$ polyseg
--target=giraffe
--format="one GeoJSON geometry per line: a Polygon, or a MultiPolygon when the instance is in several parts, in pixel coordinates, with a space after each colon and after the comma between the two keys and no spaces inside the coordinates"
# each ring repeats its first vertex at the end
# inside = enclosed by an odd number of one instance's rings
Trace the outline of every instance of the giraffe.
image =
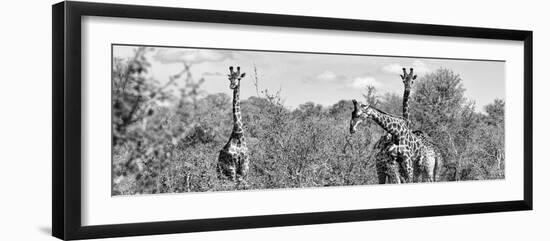
{"type": "MultiPolygon", "coordinates": [[[[376,144],[375,144],[373,149],[376,153],[374,157],[375,159],[377,173],[379,181],[379,184],[392,183],[398,183],[398,184],[402,182],[401,177],[399,171],[403,172],[403,170],[399,170],[396,159],[390,156],[388,152],[388,148],[393,144],[391,134],[387,133],[386,135],[382,136],[376,144]]],[[[400,75],[404,85],[403,102],[403,118],[409,121],[409,99],[412,83],[418,76],[413,74],[413,68],[410,68],[410,73],[407,73],[405,68],[402,68],[404,74],[400,75]]],[[[403,173],[405,177],[409,174],[403,173]]]]}
{"type": "Polygon", "coordinates": [[[237,67],[235,72],[233,66],[229,67],[230,73],[228,76],[230,83],[230,89],[233,89],[233,100],[232,104],[233,120],[233,128],[229,139],[225,146],[220,150],[217,165],[217,170],[220,178],[224,176],[233,181],[244,182],[248,173],[249,165],[249,155],[244,136],[243,124],[242,122],[239,97],[240,93],[240,80],[245,77],[245,73],[240,73],[240,67],[237,67]]]}
{"type": "MultiPolygon", "coordinates": [[[[435,181],[435,174],[437,171],[437,163],[440,159],[440,155],[437,148],[430,139],[425,133],[419,130],[416,130],[412,133],[417,136],[426,147],[424,162],[422,163],[414,163],[415,166],[413,168],[415,173],[414,175],[417,180],[428,181],[428,182],[435,181]]],[[[411,72],[407,73],[406,68],[402,68],[403,73],[404,74],[400,75],[404,85],[403,104],[403,117],[409,120],[409,100],[411,89],[413,82],[417,77],[414,73],[414,69],[410,67],[410,71],[411,72]]]]}
{"type": "Polygon", "coordinates": [[[365,105],[361,104],[355,100],[353,100],[354,109],[352,113],[352,117],[350,121],[350,133],[352,134],[356,132],[357,126],[363,121],[367,119],[371,119],[379,125],[392,136],[392,143],[388,151],[393,158],[401,158],[401,166],[404,171],[404,182],[412,182],[414,177],[413,168],[413,163],[422,163],[426,162],[425,157],[426,147],[422,142],[420,138],[413,134],[409,127],[409,121],[402,117],[389,114],[374,107],[369,105],[368,103],[365,105]]]}

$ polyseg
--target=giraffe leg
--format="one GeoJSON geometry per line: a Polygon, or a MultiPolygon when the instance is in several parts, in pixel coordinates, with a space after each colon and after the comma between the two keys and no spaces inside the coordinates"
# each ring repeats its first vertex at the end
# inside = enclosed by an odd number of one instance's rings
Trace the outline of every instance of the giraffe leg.
{"type": "Polygon", "coordinates": [[[230,176],[230,170],[229,172],[230,165],[230,161],[231,157],[226,151],[222,150],[219,155],[218,162],[216,166],[216,168],[218,175],[218,179],[222,179],[227,178],[230,176]]]}
{"type": "Polygon", "coordinates": [[[388,152],[394,159],[399,158],[401,158],[401,163],[400,161],[402,173],[404,178],[403,182],[405,183],[409,183],[413,181],[413,171],[412,160],[410,156],[410,151],[408,145],[403,144],[397,145],[393,144],[388,150],[388,152]]]}
{"type": "Polygon", "coordinates": [[[378,172],[377,175],[378,179],[378,183],[380,184],[384,184],[386,183],[386,179],[387,179],[386,173],[378,172]]]}
{"type": "Polygon", "coordinates": [[[423,160],[422,156],[421,156],[417,158],[417,160],[412,162],[413,168],[414,178],[413,182],[422,182],[424,181],[423,177],[424,169],[422,158],[423,160]]]}
{"type": "Polygon", "coordinates": [[[243,159],[241,171],[242,176],[246,179],[248,175],[249,171],[249,167],[250,159],[248,154],[245,154],[243,159]]]}
{"type": "Polygon", "coordinates": [[[237,178],[239,182],[244,182],[248,174],[249,166],[249,156],[245,153],[241,153],[239,156],[237,163],[237,178]]]}
{"type": "Polygon", "coordinates": [[[229,173],[229,176],[231,181],[235,181],[236,179],[236,169],[235,165],[231,165],[228,167],[229,171],[228,169],[229,173]]]}
{"type": "Polygon", "coordinates": [[[232,153],[230,155],[229,162],[227,165],[227,175],[231,181],[236,181],[237,168],[237,164],[238,158],[236,154],[232,153]]]}
{"type": "Polygon", "coordinates": [[[394,157],[392,160],[388,161],[387,166],[388,171],[389,175],[391,178],[391,183],[395,183],[399,184],[402,183],[401,176],[399,171],[399,167],[398,163],[394,157]]]}
{"type": "Polygon", "coordinates": [[[413,180],[413,170],[411,158],[407,155],[405,155],[401,163],[402,167],[404,171],[405,182],[408,183],[412,182],[413,180]]]}
{"type": "Polygon", "coordinates": [[[378,180],[379,185],[380,184],[385,184],[387,178],[386,161],[382,159],[377,159],[376,162],[376,168],[378,180]]]}
{"type": "Polygon", "coordinates": [[[427,166],[426,170],[427,182],[434,182],[435,180],[434,174],[436,162],[436,157],[434,152],[430,152],[427,156],[426,160],[427,164],[426,166],[427,166]]]}
{"type": "Polygon", "coordinates": [[[238,181],[241,181],[242,179],[242,171],[243,173],[242,166],[242,154],[238,154],[236,160],[236,176],[238,181]]]}
{"type": "Polygon", "coordinates": [[[426,181],[429,182],[433,182],[434,180],[433,175],[430,171],[426,171],[426,177],[427,175],[426,181]]]}

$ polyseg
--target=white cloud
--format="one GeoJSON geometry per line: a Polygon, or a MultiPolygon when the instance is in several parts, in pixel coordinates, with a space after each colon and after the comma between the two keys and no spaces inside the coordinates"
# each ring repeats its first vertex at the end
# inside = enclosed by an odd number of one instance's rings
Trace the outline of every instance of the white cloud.
{"type": "Polygon", "coordinates": [[[432,71],[432,70],[426,63],[419,60],[415,60],[412,65],[412,66],[417,74],[423,75],[428,73],[432,71]]]}
{"type": "Polygon", "coordinates": [[[420,60],[414,60],[412,63],[403,65],[404,64],[397,63],[393,63],[382,67],[382,71],[386,72],[386,73],[399,75],[403,74],[402,68],[406,68],[408,72],[409,67],[410,68],[414,68],[414,73],[418,75],[423,75],[431,72],[431,68],[424,62],[420,60]]]}
{"type": "Polygon", "coordinates": [[[314,76],[307,77],[303,79],[303,82],[312,84],[317,83],[343,83],[345,82],[347,78],[346,76],[337,74],[332,71],[328,70],[325,71],[320,73],[314,76]]]}
{"type": "Polygon", "coordinates": [[[374,87],[379,88],[382,86],[380,82],[376,81],[377,80],[373,77],[369,76],[364,76],[362,77],[357,77],[352,80],[348,83],[348,86],[354,88],[359,89],[363,89],[369,85],[374,87]]]}
{"type": "Polygon", "coordinates": [[[323,84],[328,85],[326,84],[334,85],[338,88],[344,88],[363,89],[370,85],[371,85],[377,88],[381,88],[383,83],[378,82],[374,77],[370,76],[364,76],[350,77],[343,75],[335,73],[329,70],[326,70],[313,77],[303,79],[303,83],[314,84],[323,84]]]}
{"type": "Polygon", "coordinates": [[[217,51],[197,49],[190,50],[159,49],[153,58],[163,64],[180,63],[184,62],[190,64],[197,64],[205,62],[220,62],[225,60],[234,58],[232,53],[227,51],[217,51]]]}
{"type": "Polygon", "coordinates": [[[335,72],[328,70],[320,73],[312,78],[308,78],[304,80],[304,82],[313,84],[317,83],[332,84],[338,85],[340,87],[359,89],[363,89],[370,85],[379,88],[383,85],[374,78],[375,77],[369,76],[360,76],[351,78],[344,75],[336,74],[335,72]]]}
{"type": "Polygon", "coordinates": [[[334,72],[327,70],[321,73],[316,76],[316,79],[323,81],[334,81],[338,79],[338,74],[337,76],[334,72]]]}
{"type": "Polygon", "coordinates": [[[394,74],[402,74],[402,68],[403,68],[401,64],[393,63],[388,65],[387,65],[383,67],[382,68],[383,71],[387,73],[394,74]]]}

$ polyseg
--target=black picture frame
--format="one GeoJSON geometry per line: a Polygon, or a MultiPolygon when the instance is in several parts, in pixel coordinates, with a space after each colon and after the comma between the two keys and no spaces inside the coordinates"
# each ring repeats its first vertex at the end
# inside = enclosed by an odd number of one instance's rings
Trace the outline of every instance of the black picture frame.
{"type": "Polygon", "coordinates": [[[52,43],[52,90],[53,94],[52,145],[52,171],[53,175],[52,188],[52,235],[61,239],[80,239],[161,234],[284,226],[420,217],[497,212],[507,211],[532,210],[533,206],[532,171],[532,140],[533,42],[533,31],[465,27],[344,19],[238,12],[161,7],[80,2],[61,2],[52,6],[52,22],[53,26],[52,43]],[[413,207],[376,209],[273,215],[153,222],[122,224],[91,226],[82,226],[81,221],[81,115],[81,20],[82,16],[94,16],[183,21],[306,28],[317,29],[361,31],[371,32],[472,38],[523,41],[524,45],[524,191],[522,200],[413,207]]]}

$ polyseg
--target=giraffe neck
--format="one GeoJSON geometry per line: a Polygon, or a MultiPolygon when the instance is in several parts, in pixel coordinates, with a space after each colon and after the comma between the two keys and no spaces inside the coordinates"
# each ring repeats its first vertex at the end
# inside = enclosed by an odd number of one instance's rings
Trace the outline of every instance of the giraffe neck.
{"type": "Polygon", "coordinates": [[[408,120],[409,118],[409,100],[410,92],[411,88],[409,83],[405,83],[405,85],[403,97],[403,117],[408,120]]]}
{"type": "Polygon", "coordinates": [[[233,113],[233,123],[234,121],[233,129],[233,133],[235,133],[239,134],[243,133],[243,126],[241,117],[240,102],[240,85],[237,85],[233,90],[233,109],[232,107],[233,113]]]}
{"type": "Polygon", "coordinates": [[[406,125],[405,120],[402,119],[397,117],[392,116],[386,113],[384,113],[376,109],[372,108],[371,109],[373,110],[373,114],[370,115],[370,118],[380,125],[384,130],[393,135],[396,136],[402,135],[405,129],[406,125]]]}

